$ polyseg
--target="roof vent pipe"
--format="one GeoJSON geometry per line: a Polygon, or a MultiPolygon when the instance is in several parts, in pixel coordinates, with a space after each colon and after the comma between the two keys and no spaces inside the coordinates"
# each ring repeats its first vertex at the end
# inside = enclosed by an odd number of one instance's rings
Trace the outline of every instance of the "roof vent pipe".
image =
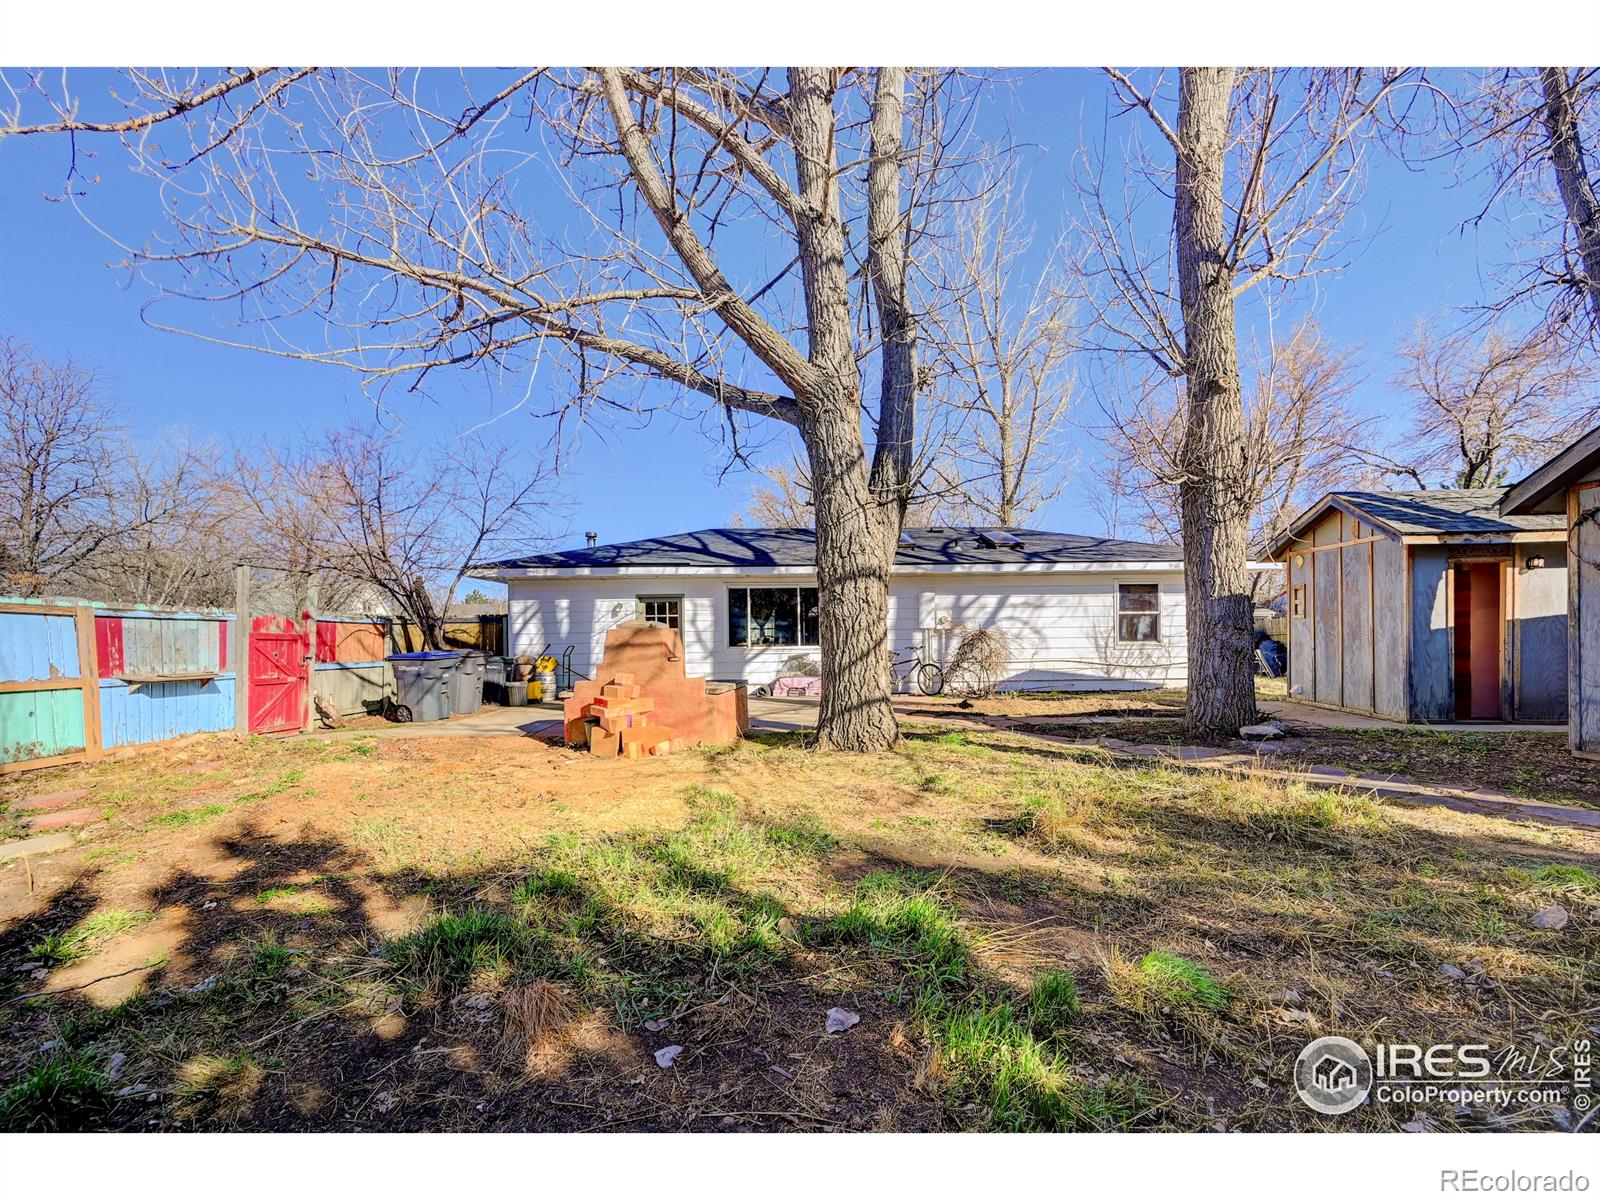
{"type": "Polygon", "coordinates": [[[596,549],[598,536],[596,531],[587,531],[585,534],[588,549],[596,549]]]}

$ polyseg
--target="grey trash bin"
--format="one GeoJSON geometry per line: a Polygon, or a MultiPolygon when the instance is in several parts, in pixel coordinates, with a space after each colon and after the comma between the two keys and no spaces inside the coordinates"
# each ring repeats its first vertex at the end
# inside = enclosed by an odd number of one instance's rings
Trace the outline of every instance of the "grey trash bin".
{"type": "Polygon", "coordinates": [[[400,719],[421,722],[442,720],[452,714],[450,697],[458,659],[454,653],[425,651],[388,656],[394,672],[400,719]]]}
{"type": "Polygon", "coordinates": [[[507,677],[506,660],[498,656],[487,656],[483,681],[483,698],[486,703],[505,704],[506,698],[505,690],[507,677]]]}
{"type": "Polygon", "coordinates": [[[451,690],[451,702],[453,714],[459,716],[478,712],[482,708],[483,692],[483,683],[486,667],[486,655],[477,651],[459,652],[455,672],[455,680],[451,690]]]}

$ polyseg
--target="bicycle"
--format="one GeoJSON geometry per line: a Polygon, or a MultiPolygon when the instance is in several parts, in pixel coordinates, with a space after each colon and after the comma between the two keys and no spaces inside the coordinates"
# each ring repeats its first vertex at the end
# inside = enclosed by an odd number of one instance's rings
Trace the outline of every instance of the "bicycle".
{"type": "Polygon", "coordinates": [[[910,680],[914,679],[918,693],[926,695],[939,695],[944,689],[944,671],[935,661],[923,659],[923,646],[919,644],[910,648],[911,658],[903,660],[897,659],[893,650],[889,650],[891,676],[900,687],[910,680]],[[906,670],[902,675],[898,669],[906,665],[906,670]]]}

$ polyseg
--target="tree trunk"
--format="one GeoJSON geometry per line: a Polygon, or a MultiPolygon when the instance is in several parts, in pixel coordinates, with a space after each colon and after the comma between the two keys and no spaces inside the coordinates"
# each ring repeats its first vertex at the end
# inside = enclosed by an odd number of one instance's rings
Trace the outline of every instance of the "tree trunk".
{"type": "Polygon", "coordinates": [[[1234,68],[1185,68],[1180,79],[1175,220],[1181,309],[1184,323],[1187,399],[1179,491],[1187,607],[1188,659],[1187,725],[1198,737],[1233,736],[1255,717],[1252,617],[1248,580],[1248,485],[1231,266],[1226,260],[1227,239],[1223,186],[1234,68]]]}
{"type": "MultiPolygon", "coordinates": [[[[898,727],[891,707],[887,639],[887,586],[899,524],[899,492],[877,488],[879,463],[869,475],[861,424],[861,387],[854,350],[844,229],[839,206],[833,101],[839,75],[826,67],[790,69],[790,115],[801,209],[796,222],[805,300],[810,364],[817,369],[817,380],[806,393],[796,395],[814,496],[821,656],[825,675],[815,741],[819,749],[871,752],[889,749],[898,740],[898,727]]],[[[882,471],[893,476],[902,453],[896,438],[909,435],[909,423],[905,435],[880,429],[882,471]]],[[[908,364],[915,344],[903,336],[885,348],[885,359],[908,364]]],[[[875,292],[885,287],[874,271],[875,292]]],[[[903,386],[886,375],[885,386],[903,386]]]]}
{"type": "Polygon", "coordinates": [[[811,465],[816,513],[816,560],[819,594],[820,653],[827,671],[815,730],[818,749],[870,752],[892,748],[899,736],[892,707],[888,647],[888,577],[899,530],[894,508],[879,503],[869,487],[857,406],[840,403],[832,414],[812,422],[804,434],[811,465]]]}
{"type": "Polygon", "coordinates": [[[1545,98],[1544,120],[1559,193],[1575,234],[1582,275],[1579,285],[1590,308],[1595,325],[1600,328],[1600,207],[1593,180],[1589,177],[1567,74],[1564,68],[1544,67],[1539,70],[1545,98]]]}

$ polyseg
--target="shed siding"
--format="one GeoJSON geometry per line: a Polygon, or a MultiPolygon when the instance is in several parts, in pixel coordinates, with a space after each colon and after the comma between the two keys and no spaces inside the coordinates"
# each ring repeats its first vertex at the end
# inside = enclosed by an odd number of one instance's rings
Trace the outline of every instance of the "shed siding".
{"type": "MultiPolygon", "coordinates": [[[[1600,526],[1591,515],[1600,507],[1600,488],[1576,485],[1569,493],[1569,518],[1575,519],[1570,537],[1577,561],[1569,571],[1570,632],[1569,653],[1569,743],[1572,749],[1586,755],[1600,756],[1600,565],[1600,526]]],[[[1593,484],[1600,472],[1591,472],[1582,484],[1593,484]]]]}
{"type": "Polygon", "coordinates": [[[1410,661],[1408,675],[1410,719],[1420,721],[1451,721],[1455,719],[1453,700],[1452,624],[1447,605],[1448,548],[1444,546],[1412,546],[1411,551],[1411,579],[1412,599],[1410,661]]]}
{"type": "Polygon", "coordinates": [[[1374,710],[1380,715],[1401,720],[1407,717],[1406,656],[1406,636],[1409,623],[1406,618],[1406,593],[1405,580],[1406,550],[1402,543],[1386,539],[1373,543],[1374,651],[1374,710]]]}
{"type": "Polygon", "coordinates": [[[1288,688],[1292,699],[1314,699],[1315,628],[1312,588],[1313,559],[1309,549],[1297,547],[1287,555],[1286,579],[1289,592],[1288,625],[1288,688]],[[1305,588],[1306,612],[1298,618],[1294,614],[1293,601],[1296,586],[1305,588]]]}
{"type": "Polygon", "coordinates": [[[1562,721],[1567,713],[1567,561],[1563,542],[1518,546],[1514,569],[1516,594],[1512,641],[1514,692],[1514,716],[1523,721],[1562,721]],[[1527,556],[1542,555],[1546,565],[1536,570],[1524,567],[1527,556]]]}
{"type": "MultiPolygon", "coordinates": [[[[1339,551],[1321,551],[1307,556],[1312,560],[1313,595],[1311,600],[1316,628],[1313,648],[1315,689],[1312,697],[1319,703],[1336,706],[1343,704],[1342,670],[1343,660],[1342,642],[1343,632],[1339,551]]],[[[1313,529],[1314,544],[1323,545],[1338,542],[1341,514],[1335,513],[1313,529]]]]}
{"type": "MultiPolygon", "coordinates": [[[[1066,572],[1027,576],[898,577],[890,587],[888,620],[890,645],[902,657],[941,616],[957,622],[1000,626],[1016,638],[1018,665],[1005,682],[1014,687],[1135,687],[1181,683],[1185,675],[1186,645],[1181,571],[1142,571],[1128,576],[1066,572]],[[1163,641],[1133,645],[1116,643],[1115,608],[1118,582],[1157,582],[1161,587],[1163,641]]],[[[573,647],[572,667],[581,675],[591,676],[603,650],[605,630],[636,615],[636,598],[643,595],[680,596],[687,673],[693,675],[769,684],[789,656],[817,652],[817,647],[728,647],[727,594],[729,587],[814,587],[815,578],[803,575],[720,577],[664,575],[645,576],[511,580],[508,586],[511,653],[532,655],[547,651],[560,657],[569,645],[573,647]]]]}
{"type": "Polygon", "coordinates": [[[1374,648],[1371,548],[1370,544],[1349,546],[1341,550],[1323,554],[1324,559],[1338,554],[1340,570],[1342,643],[1342,707],[1367,711],[1375,710],[1374,685],[1374,648]]]}

